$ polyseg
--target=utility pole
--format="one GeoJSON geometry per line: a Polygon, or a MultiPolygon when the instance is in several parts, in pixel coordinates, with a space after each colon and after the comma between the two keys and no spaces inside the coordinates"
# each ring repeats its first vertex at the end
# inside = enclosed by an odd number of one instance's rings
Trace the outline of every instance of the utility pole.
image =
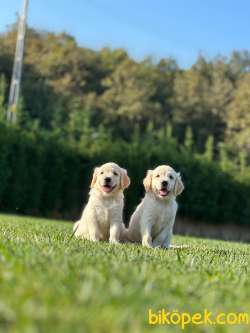
{"type": "Polygon", "coordinates": [[[23,62],[24,48],[26,28],[27,21],[28,9],[29,0],[23,0],[23,7],[22,12],[19,19],[18,25],[18,29],[16,45],[15,57],[14,62],[11,82],[10,89],[9,100],[8,104],[7,119],[10,122],[15,123],[17,118],[17,108],[20,90],[22,71],[23,62]]]}

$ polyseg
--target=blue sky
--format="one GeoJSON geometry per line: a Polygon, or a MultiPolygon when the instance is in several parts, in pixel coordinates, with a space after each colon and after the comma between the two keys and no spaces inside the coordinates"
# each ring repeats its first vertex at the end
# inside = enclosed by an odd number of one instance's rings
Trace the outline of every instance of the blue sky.
{"type": "MultiPolygon", "coordinates": [[[[58,32],[65,31],[75,36],[80,45],[96,49],[108,46],[113,48],[122,47],[126,49],[130,55],[139,60],[147,56],[151,56],[156,60],[162,57],[174,56],[182,67],[191,66],[200,52],[209,58],[219,54],[228,55],[233,50],[250,49],[250,0],[141,0],[30,0],[29,25],[36,28],[58,32]]],[[[4,31],[7,25],[15,21],[15,14],[20,8],[23,0],[1,0],[0,23],[0,31],[4,31]]]]}

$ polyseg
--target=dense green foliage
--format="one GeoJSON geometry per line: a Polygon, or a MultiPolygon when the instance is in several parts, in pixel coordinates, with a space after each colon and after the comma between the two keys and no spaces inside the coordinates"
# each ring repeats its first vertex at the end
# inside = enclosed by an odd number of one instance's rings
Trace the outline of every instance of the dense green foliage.
{"type": "Polygon", "coordinates": [[[28,29],[27,37],[21,102],[18,109],[18,124],[14,127],[4,126],[7,95],[11,73],[16,34],[15,27],[0,36],[0,209],[4,211],[57,216],[70,218],[78,216],[84,200],[87,196],[89,180],[94,166],[112,160],[127,168],[132,179],[132,184],[126,195],[126,218],[143,195],[142,180],[147,168],[151,168],[161,163],[168,163],[181,172],[187,189],[180,199],[180,213],[189,217],[217,222],[250,223],[250,158],[249,107],[250,103],[249,84],[250,53],[237,51],[228,59],[220,57],[210,61],[200,56],[192,68],[181,70],[173,59],[162,59],[157,64],[148,59],[139,63],[131,59],[123,49],[113,50],[106,49],[96,52],[78,46],[75,40],[70,35],[40,32],[28,29]]]}
{"type": "MultiPolygon", "coordinates": [[[[173,59],[161,59],[157,64],[149,59],[136,63],[123,49],[113,50],[105,48],[97,52],[78,46],[74,38],[66,34],[45,33],[29,29],[27,34],[22,94],[23,112],[19,119],[23,126],[31,123],[44,129],[60,131],[65,138],[78,141],[83,140],[90,134],[101,130],[100,125],[115,138],[130,140],[135,125],[142,134],[150,121],[157,130],[171,123],[176,136],[182,143],[186,127],[192,128],[196,146],[202,150],[209,135],[214,137],[214,149],[217,157],[221,141],[225,144],[225,148],[237,164],[240,159],[239,152],[245,156],[246,162],[250,162],[250,116],[249,112],[250,98],[249,88],[250,80],[250,54],[246,52],[234,52],[229,58],[217,57],[209,61],[200,55],[195,63],[190,69],[182,70],[173,59]]],[[[0,76],[2,75],[8,89],[11,74],[16,34],[15,26],[0,36],[0,76]]]]}
{"type": "Polygon", "coordinates": [[[36,214],[64,215],[67,211],[68,216],[79,209],[81,195],[84,187],[84,167],[85,163],[84,158],[79,156],[76,152],[59,143],[51,137],[47,137],[30,133],[22,132],[17,128],[9,128],[2,124],[0,124],[0,201],[1,210],[23,213],[36,214]]]}
{"type": "MultiPolygon", "coordinates": [[[[147,324],[147,312],[149,307],[154,311],[162,309],[189,313],[202,312],[206,309],[216,315],[221,312],[227,313],[250,312],[250,283],[249,278],[250,254],[248,245],[174,236],[174,243],[190,245],[188,249],[176,250],[146,249],[132,244],[112,245],[105,243],[92,243],[71,238],[72,224],[0,215],[0,251],[1,255],[0,266],[0,331],[5,333],[16,332],[76,333],[81,332],[123,333],[128,332],[167,332],[182,332],[179,326],[163,326],[153,327],[147,324]]],[[[221,325],[209,326],[187,326],[184,332],[244,333],[248,331],[248,325],[221,325]]]]}
{"type": "Polygon", "coordinates": [[[168,127],[165,131],[155,131],[151,129],[142,136],[134,135],[132,143],[121,140],[114,141],[107,137],[104,141],[101,136],[76,148],[72,143],[62,142],[60,135],[40,133],[36,131],[21,130],[17,127],[9,127],[0,122],[0,207],[2,211],[44,215],[48,216],[74,218],[79,216],[83,203],[87,198],[92,171],[95,166],[111,160],[115,161],[127,169],[132,183],[126,194],[126,206],[125,213],[126,219],[139,201],[143,194],[142,180],[147,169],[163,163],[169,163],[182,173],[186,189],[180,197],[180,215],[221,223],[232,222],[246,225],[250,220],[250,181],[246,177],[246,173],[241,177],[222,150],[220,163],[212,161],[211,150],[211,140],[207,144],[207,150],[203,153],[197,153],[192,146],[189,130],[183,145],[178,144],[168,127]]]}

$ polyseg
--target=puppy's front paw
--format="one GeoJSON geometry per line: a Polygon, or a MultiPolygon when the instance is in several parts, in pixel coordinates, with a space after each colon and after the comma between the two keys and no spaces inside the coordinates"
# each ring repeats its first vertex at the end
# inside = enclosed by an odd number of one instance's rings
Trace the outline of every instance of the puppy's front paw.
{"type": "Polygon", "coordinates": [[[143,237],[142,242],[142,246],[150,248],[154,247],[153,246],[151,237],[147,236],[148,237],[143,237]]]}
{"type": "Polygon", "coordinates": [[[120,242],[115,238],[110,238],[109,241],[109,243],[113,244],[117,244],[120,242]]]}
{"type": "Polygon", "coordinates": [[[93,242],[97,242],[100,240],[96,237],[90,237],[89,240],[93,242]]]}
{"type": "Polygon", "coordinates": [[[98,233],[94,233],[89,235],[89,240],[95,242],[97,242],[101,240],[101,235],[98,234],[98,233]]]}

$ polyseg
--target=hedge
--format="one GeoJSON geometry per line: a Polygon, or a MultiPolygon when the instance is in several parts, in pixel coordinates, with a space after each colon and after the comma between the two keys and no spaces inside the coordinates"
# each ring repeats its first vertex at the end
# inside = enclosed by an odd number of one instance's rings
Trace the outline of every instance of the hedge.
{"type": "Polygon", "coordinates": [[[250,224],[250,186],[249,182],[238,181],[231,175],[222,171],[217,163],[208,161],[204,158],[184,149],[168,138],[160,138],[138,139],[131,143],[122,141],[114,142],[107,140],[96,145],[96,149],[86,147],[78,148],[72,146],[66,142],[59,141],[56,137],[43,135],[38,133],[29,133],[13,127],[8,127],[0,123],[0,210],[4,212],[70,219],[77,219],[87,198],[92,171],[95,166],[110,161],[115,161],[127,169],[131,180],[131,185],[125,194],[125,217],[127,222],[129,216],[142,197],[144,192],[142,181],[148,168],[153,168],[159,164],[170,164],[177,170],[181,172],[185,185],[185,190],[179,198],[179,214],[188,217],[213,223],[225,223],[250,224]]]}

